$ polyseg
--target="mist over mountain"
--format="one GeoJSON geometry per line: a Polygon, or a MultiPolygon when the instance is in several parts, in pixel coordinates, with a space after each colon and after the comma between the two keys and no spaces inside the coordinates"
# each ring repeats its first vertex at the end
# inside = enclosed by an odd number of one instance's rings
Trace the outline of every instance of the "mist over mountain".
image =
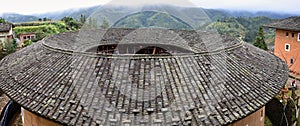
{"type": "Polygon", "coordinates": [[[9,21],[10,22],[16,23],[19,22],[25,22],[36,21],[40,18],[32,15],[23,15],[15,13],[5,13],[1,15],[0,16],[0,17],[4,18],[4,19],[9,21]]]}
{"type": "Polygon", "coordinates": [[[70,17],[72,17],[76,19],[79,19],[81,14],[84,15],[88,16],[92,14],[95,10],[101,7],[99,4],[98,6],[94,6],[85,8],[76,8],[64,10],[56,12],[51,12],[40,14],[35,14],[34,16],[43,18],[44,17],[54,20],[59,20],[67,16],[70,17]]]}
{"type": "Polygon", "coordinates": [[[211,18],[206,13],[205,9],[201,8],[187,7],[181,7],[169,5],[149,5],[145,6],[134,7],[122,6],[105,6],[101,7],[94,12],[89,17],[96,21],[96,22],[99,26],[103,21],[105,18],[111,25],[116,23],[119,20],[129,15],[139,12],[150,11],[154,11],[168,14],[178,18],[184,21],[191,26],[195,28],[197,28],[200,26],[212,21],[211,18]]]}
{"type": "Polygon", "coordinates": [[[194,27],[198,27],[207,23],[211,21],[215,21],[222,18],[229,17],[252,17],[263,16],[271,18],[278,19],[284,18],[292,16],[300,15],[300,14],[296,14],[282,13],[266,11],[253,12],[249,11],[226,10],[222,9],[207,9],[199,7],[191,7],[179,6],[163,4],[152,5],[134,6],[122,6],[108,4],[110,5],[102,6],[101,5],[83,8],[77,8],[59,11],[60,12],[50,12],[42,14],[28,15],[24,15],[13,13],[4,13],[1,17],[11,22],[21,22],[36,21],[40,18],[46,18],[54,20],[59,20],[67,16],[72,17],[78,20],[82,14],[86,17],[91,17],[98,22],[96,23],[100,25],[105,17],[111,24],[122,18],[126,16],[137,12],[144,11],[157,11],[166,12],[179,18],[185,21],[189,24],[194,27]]]}
{"type": "Polygon", "coordinates": [[[281,13],[277,12],[265,11],[255,11],[239,10],[241,11],[233,10],[219,10],[225,12],[235,17],[253,17],[264,16],[270,18],[276,19],[280,19],[289,17],[294,16],[300,16],[300,13],[294,13],[296,14],[290,13],[281,13]]]}
{"type": "Polygon", "coordinates": [[[158,28],[177,29],[191,30],[193,29],[191,26],[180,19],[172,15],[167,14],[169,13],[165,13],[154,11],[142,11],[144,12],[140,12],[129,15],[119,20],[114,24],[113,23],[112,27],[117,28],[149,28],[147,27],[154,28],[158,28]]]}

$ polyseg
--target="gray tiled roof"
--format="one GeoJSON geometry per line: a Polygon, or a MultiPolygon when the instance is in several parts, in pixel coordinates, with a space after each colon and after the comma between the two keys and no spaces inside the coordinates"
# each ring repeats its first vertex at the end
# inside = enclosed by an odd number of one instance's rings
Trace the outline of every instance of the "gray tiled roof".
{"type": "Polygon", "coordinates": [[[12,25],[13,24],[7,23],[0,23],[0,32],[7,32],[11,29],[12,25]]]}
{"type": "Polygon", "coordinates": [[[296,17],[291,17],[277,21],[269,24],[265,25],[265,27],[276,28],[276,29],[291,30],[300,31],[300,16],[294,16],[296,17]]]}
{"type": "MultiPolygon", "coordinates": [[[[143,55],[132,56],[128,55],[110,55],[87,53],[83,52],[86,48],[96,44],[116,43],[124,41],[131,38],[124,38],[128,32],[133,33],[138,30],[128,29],[112,29],[104,33],[108,36],[97,40],[100,30],[64,33],[55,35],[6,57],[0,63],[0,87],[8,96],[26,109],[39,115],[66,125],[122,125],[126,124],[137,125],[147,125],[154,124],[169,125],[173,124],[182,125],[226,125],[241,119],[263,107],[266,103],[276,95],[284,85],[288,77],[288,69],[285,63],[275,56],[250,45],[229,37],[215,35],[210,33],[190,31],[181,31],[175,30],[171,31],[182,37],[186,44],[180,42],[173,39],[160,41],[155,42],[166,42],[166,44],[178,44],[183,48],[189,49],[195,53],[181,55],[177,54],[167,56],[151,55],[147,56],[143,55]],[[77,46],[82,44],[86,41],[84,47],[78,48],[77,46]]],[[[152,32],[162,34],[167,31],[153,29],[152,32]]],[[[142,29],[138,33],[148,32],[142,29]]],[[[152,40],[142,40],[146,42],[152,40]]]]}

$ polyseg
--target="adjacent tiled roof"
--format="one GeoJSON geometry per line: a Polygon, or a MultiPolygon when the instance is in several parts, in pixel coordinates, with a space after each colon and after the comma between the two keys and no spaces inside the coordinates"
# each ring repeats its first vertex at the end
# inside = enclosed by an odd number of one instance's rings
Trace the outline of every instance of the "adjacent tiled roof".
{"type": "Polygon", "coordinates": [[[7,23],[0,23],[0,32],[7,32],[11,29],[12,25],[13,24],[7,23]]]}
{"type": "Polygon", "coordinates": [[[296,17],[291,17],[277,21],[269,24],[265,25],[265,27],[276,28],[276,29],[291,30],[300,31],[300,16],[294,16],[296,17]]]}
{"type": "MultiPolygon", "coordinates": [[[[163,41],[155,39],[159,44],[165,40],[165,44],[178,44],[183,48],[189,49],[195,53],[188,54],[175,54],[167,56],[155,55],[109,55],[89,53],[83,51],[96,44],[118,43],[135,41],[135,33],[140,34],[146,33],[150,34],[148,30],[120,29],[112,29],[105,32],[99,30],[64,33],[55,35],[6,57],[0,63],[0,88],[12,99],[28,110],[41,116],[65,125],[144,125],[156,124],[167,125],[224,125],[232,123],[245,117],[258,110],[277,94],[284,85],[288,77],[288,69],[285,63],[274,55],[230,37],[221,36],[205,32],[185,31],[176,30],[168,31],[152,29],[152,34],[165,35],[161,32],[173,32],[182,38],[166,38],[162,37],[163,41]],[[184,40],[184,43],[176,40],[184,40]],[[101,39],[100,35],[106,36],[101,39]]],[[[140,38],[138,42],[145,43],[152,41],[150,37],[145,36],[140,38]]]]}

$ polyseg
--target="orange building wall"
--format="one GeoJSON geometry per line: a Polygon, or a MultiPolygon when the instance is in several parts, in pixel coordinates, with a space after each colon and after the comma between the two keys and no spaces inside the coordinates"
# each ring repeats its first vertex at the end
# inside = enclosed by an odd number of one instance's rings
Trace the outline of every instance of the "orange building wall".
{"type": "Polygon", "coordinates": [[[264,126],[265,111],[265,107],[262,108],[254,113],[246,117],[245,118],[230,125],[228,126],[264,126]]]}
{"type": "Polygon", "coordinates": [[[24,109],[24,117],[23,126],[61,126],[61,125],[52,121],[45,119],[34,114],[24,109]]]}
{"type": "Polygon", "coordinates": [[[286,62],[289,67],[291,72],[294,72],[300,74],[300,41],[298,41],[298,35],[300,32],[295,31],[291,31],[276,29],[275,46],[274,50],[274,54],[286,62]],[[285,51],[285,44],[290,44],[290,51],[285,51]],[[289,60],[293,58],[294,60],[294,64],[291,64],[289,60]],[[287,31],[289,34],[289,36],[287,38],[286,33],[287,31]],[[294,37],[292,37],[292,33],[294,33],[294,37]]]}

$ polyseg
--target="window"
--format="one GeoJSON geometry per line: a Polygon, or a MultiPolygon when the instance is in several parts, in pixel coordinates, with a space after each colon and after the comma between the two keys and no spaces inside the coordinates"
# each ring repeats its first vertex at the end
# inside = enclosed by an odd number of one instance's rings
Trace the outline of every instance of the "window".
{"type": "Polygon", "coordinates": [[[292,37],[296,36],[295,35],[295,33],[292,33],[292,37]]]}
{"type": "Polygon", "coordinates": [[[290,36],[289,35],[288,31],[287,33],[286,31],[286,37],[290,36]]]}
{"type": "Polygon", "coordinates": [[[292,58],[291,57],[290,62],[291,65],[294,64],[294,59],[292,58]]]}
{"type": "Polygon", "coordinates": [[[298,41],[300,41],[300,33],[298,33],[298,41]]]}
{"type": "Polygon", "coordinates": [[[290,51],[290,44],[285,44],[285,51],[290,51]]]}

